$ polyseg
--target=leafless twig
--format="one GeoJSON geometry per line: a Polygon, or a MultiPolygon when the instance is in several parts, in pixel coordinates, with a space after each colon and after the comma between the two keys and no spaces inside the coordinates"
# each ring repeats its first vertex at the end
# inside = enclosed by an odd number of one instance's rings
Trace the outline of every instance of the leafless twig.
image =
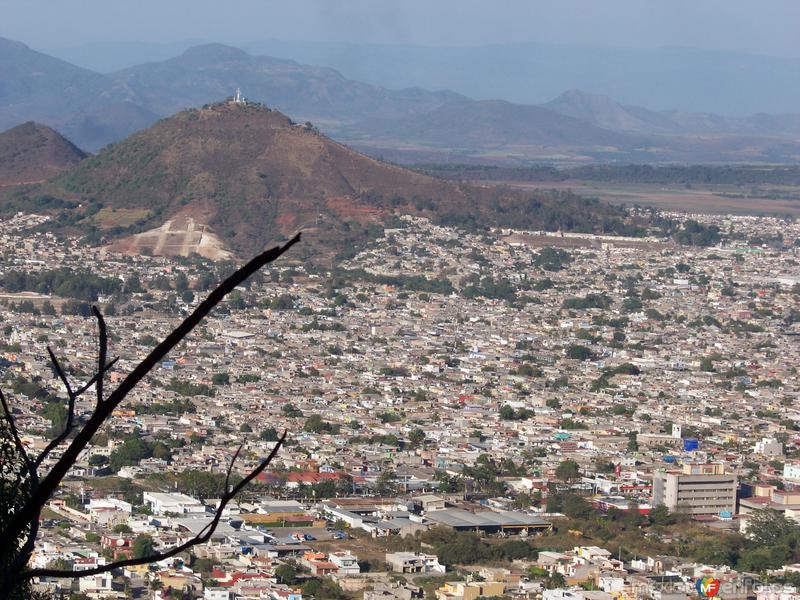
{"type": "MultiPolygon", "coordinates": [[[[18,584],[35,576],[53,575],[64,577],[80,577],[105,572],[115,568],[152,562],[173,556],[194,545],[210,539],[228,502],[248,483],[260,474],[269,464],[286,437],[286,433],[264,461],[226,494],[208,528],[187,542],[162,554],[118,562],[95,569],[75,573],[41,569],[22,571],[33,551],[41,510],[98,430],[116,408],[149,372],[182,340],[232,291],[262,267],[274,261],[301,239],[299,233],[286,243],[261,253],[232,274],[208,295],[183,322],[179,325],[134,368],[108,397],[104,398],[104,377],[118,359],[106,363],[107,345],[107,333],[105,321],[97,308],[93,307],[99,330],[98,371],[87,384],[74,391],[54,352],[48,348],[52,364],[68,393],[68,416],[64,431],[51,441],[35,461],[31,461],[20,440],[10,411],[4,397],[0,396],[2,407],[11,428],[17,449],[21,454],[31,477],[31,495],[11,517],[0,534],[0,539],[10,541],[0,547],[0,565],[12,565],[0,571],[0,599],[7,597],[18,584]],[[74,425],[75,399],[96,384],[97,402],[94,410],[84,425],[77,432],[47,475],[41,481],[36,470],[52,450],[68,438],[74,425]],[[13,540],[20,539],[27,532],[26,543],[19,550],[13,540]]],[[[238,449],[229,467],[226,478],[226,489],[234,463],[239,453],[238,449]]]]}
{"type": "MultiPolygon", "coordinates": [[[[68,395],[68,409],[67,421],[63,431],[52,440],[50,442],[40,454],[34,462],[34,467],[38,468],[52,450],[62,443],[69,435],[74,425],[75,400],[79,397],[93,385],[96,383],[100,385],[105,375],[117,361],[119,358],[115,358],[90,379],[91,380],[81,387],[76,391],[73,390],[66,375],[57,358],[49,346],[47,349],[54,368],[59,378],[62,382],[68,395]]],[[[102,359],[105,364],[105,354],[102,359]]]]}
{"type": "Polygon", "coordinates": [[[0,402],[2,405],[2,409],[17,450],[23,461],[25,466],[28,471],[32,481],[37,478],[37,472],[34,464],[31,460],[24,445],[21,440],[12,414],[2,390],[0,390],[0,402]]]}
{"type": "Polygon", "coordinates": [[[250,482],[261,474],[271,462],[286,438],[287,432],[285,431],[268,456],[252,471],[231,489],[227,489],[232,469],[241,449],[240,445],[229,464],[225,481],[225,492],[220,501],[212,519],[197,535],[183,543],[167,551],[137,558],[126,559],[90,569],[79,571],[67,571],[56,569],[33,569],[25,572],[22,577],[29,579],[36,577],[52,577],[75,578],[100,574],[124,567],[153,563],[170,558],[187,550],[196,545],[207,542],[216,530],[227,504],[250,482]]]}
{"type": "Polygon", "coordinates": [[[103,371],[107,355],[107,330],[105,321],[102,315],[96,306],[92,306],[92,311],[98,322],[98,333],[99,337],[98,352],[98,375],[96,384],[97,402],[98,407],[103,401],[103,390],[104,378],[103,371]]]}

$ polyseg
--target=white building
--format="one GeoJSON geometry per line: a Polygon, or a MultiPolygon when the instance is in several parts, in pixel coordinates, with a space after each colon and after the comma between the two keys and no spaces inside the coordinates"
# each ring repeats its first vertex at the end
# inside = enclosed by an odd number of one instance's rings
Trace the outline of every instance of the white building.
{"type": "Polygon", "coordinates": [[[440,564],[436,555],[430,555],[418,553],[406,552],[397,552],[393,553],[386,553],[385,558],[386,562],[390,565],[393,572],[400,573],[445,573],[445,566],[440,564]]]}
{"type": "Polygon", "coordinates": [[[800,462],[794,463],[788,463],[788,462],[784,464],[783,473],[783,478],[790,479],[800,481],[800,462]]]}
{"type": "Polygon", "coordinates": [[[680,511],[693,515],[708,515],[735,514],[736,508],[737,476],[730,474],[725,474],[722,464],[706,464],[686,463],[681,470],[654,472],[653,483],[653,506],[665,505],[671,512],[680,511]]]}
{"type": "Polygon", "coordinates": [[[79,578],[79,586],[80,592],[89,595],[95,594],[102,595],[103,593],[112,591],[112,583],[113,577],[111,573],[105,573],[79,578]]]}
{"type": "Polygon", "coordinates": [[[204,514],[206,510],[205,506],[198,500],[190,496],[178,493],[143,492],[143,500],[151,509],[153,513],[158,515],[175,514],[204,514]]]}
{"type": "Polygon", "coordinates": [[[338,575],[343,576],[351,576],[360,574],[360,568],[357,557],[347,552],[331,552],[328,557],[329,561],[338,568],[338,575]]]}

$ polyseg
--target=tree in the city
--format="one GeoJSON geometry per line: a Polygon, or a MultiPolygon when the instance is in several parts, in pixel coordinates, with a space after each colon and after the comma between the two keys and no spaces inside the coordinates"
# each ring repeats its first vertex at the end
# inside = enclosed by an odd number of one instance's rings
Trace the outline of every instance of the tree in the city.
{"type": "Polygon", "coordinates": [[[230,294],[264,266],[274,261],[300,240],[299,234],[281,246],[275,247],[256,256],[222,282],[170,333],[153,348],[148,355],[125,376],[113,391],[106,393],[106,381],[117,360],[108,358],[108,331],[106,321],[97,307],[90,308],[97,323],[98,352],[96,373],[81,385],[76,385],[52,349],[47,348],[53,370],[63,386],[66,396],[66,418],[62,428],[38,455],[32,455],[22,441],[12,409],[5,395],[0,390],[0,404],[4,419],[0,428],[0,536],[5,542],[0,549],[0,600],[36,597],[30,585],[33,579],[43,577],[79,578],[112,571],[124,567],[147,564],[173,557],[209,540],[219,524],[226,507],[242,489],[264,471],[280,448],[286,436],[285,431],[267,456],[251,471],[234,483],[231,475],[242,446],[233,452],[225,477],[224,490],[212,519],[198,534],[184,542],[160,551],[145,541],[139,542],[139,552],[132,557],[81,571],[47,567],[30,567],[29,563],[37,538],[42,511],[69,472],[116,409],[151,371],[204,320],[206,316],[230,294]],[[79,422],[76,416],[76,401],[93,389],[96,394],[95,406],[88,418],[79,422]],[[51,455],[57,456],[48,472],[42,473],[42,466],[51,455]]]}

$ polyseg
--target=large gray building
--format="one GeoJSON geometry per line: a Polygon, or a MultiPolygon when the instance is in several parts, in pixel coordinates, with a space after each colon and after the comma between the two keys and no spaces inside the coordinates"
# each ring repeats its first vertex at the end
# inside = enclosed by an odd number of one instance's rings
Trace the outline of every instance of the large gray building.
{"type": "Polygon", "coordinates": [[[722,464],[700,464],[686,463],[682,470],[658,471],[654,474],[653,487],[653,506],[665,505],[671,512],[681,512],[692,515],[707,515],[734,514],[736,510],[737,479],[735,475],[725,473],[722,464]]]}

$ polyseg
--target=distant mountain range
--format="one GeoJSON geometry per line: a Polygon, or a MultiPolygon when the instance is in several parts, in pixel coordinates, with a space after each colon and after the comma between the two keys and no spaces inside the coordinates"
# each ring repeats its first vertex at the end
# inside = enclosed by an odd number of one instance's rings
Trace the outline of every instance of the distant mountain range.
{"type": "Polygon", "coordinates": [[[297,121],[310,121],[332,136],[370,154],[408,162],[432,159],[444,161],[519,163],[537,161],[566,162],[607,161],[630,162],[745,162],[790,163],[800,161],[800,114],[766,115],[736,118],[704,113],[650,110],[616,102],[608,97],[572,90],[543,105],[516,104],[500,100],[474,100],[454,92],[409,88],[397,90],[351,80],[331,68],[304,65],[291,60],[251,55],[239,49],[218,44],[196,46],[173,58],[138,65],[104,75],[83,69],[35,51],[18,42],[0,39],[0,130],[33,119],[51,126],[85,149],[94,151],[181,109],[219,101],[240,87],[246,96],[281,110],[297,121]]]}
{"type": "MultiPolygon", "coordinates": [[[[520,104],[543,104],[568,89],[580,89],[615,98],[625,105],[645,106],[657,111],[703,112],[739,116],[764,112],[777,114],[797,112],[800,101],[800,58],[785,58],[697,48],[667,47],[652,49],[566,44],[516,43],[461,47],[267,40],[233,44],[251,54],[272,56],[335,69],[347,78],[389,88],[418,87],[429,89],[450,89],[474,99],[503,99],[520,104]]],[[[48,51],[62,59],[98,72],[111,72],[146,62],[165,60],[203,42],[197,40],[165,44],[134,42],[105,42],[48,51]]]]}
{"type": "Polygon", "coordinates": [[[621,105],[606,97],[573,90],[542,106],[522,105],[494,100],[461,100],[447,103],[427,113],[398,119],[366,120],[333,133],[338,138],[363,151],[400,163],[446,162],[485,164],[524,164],[534,162],[569,163],[602,162],[638,163],[794,163],[800,162],[800,115],[759,115],[739,119],[699,113],[657,112],[637,107],[621,105]]]}
{"type": "MultiPolygon", "coordinates": [[[[165,255],[186,255],[194,252],[213,258],[247,256],[300,229],[305,232],[304,252],[319,258],[350,251],[400,214],[425,215],[436,222],[484,227],[491,225],[590,231],[620,230],[620,210],[568,194],[530,195],[497,188],[476,187],[438,179],[364,156],[303,125],[297,125],[280,112],[258,105],[227,102],[181,112],[100,151],[45,182],[0,191],[0,211],[27,210],[54,214],[49,225],[58,230],[85,234],[91,244],[109,244],[116,251],[165,255]]],[[[16,135],[21,148],[26,137],[16,135]]]]}
{"type": "Polygon", "coordinates": [[[725,134],[782,137],[793,139],[800,139],[800,113],[792,114],[771,115],[760,113],[747,117],[726,117],[709,113],[669,111],[653,111],[640,107],[620,104],[608,97],[576,90],[570,90],[541,106],[568,116],[585,121],[599,127],[612,130],[655,134],[678,135],[682,134],[701,135],[725,134]]]}
{"type": "Polygon", "coordinates": [[[158,116],[133,103],[133,94],[107,77],[37,52],[18,42],[0,38],[0,131],[29,120],[40,122],[56,128],[84,149],[92,150],[151,124],[158,116]]]}

